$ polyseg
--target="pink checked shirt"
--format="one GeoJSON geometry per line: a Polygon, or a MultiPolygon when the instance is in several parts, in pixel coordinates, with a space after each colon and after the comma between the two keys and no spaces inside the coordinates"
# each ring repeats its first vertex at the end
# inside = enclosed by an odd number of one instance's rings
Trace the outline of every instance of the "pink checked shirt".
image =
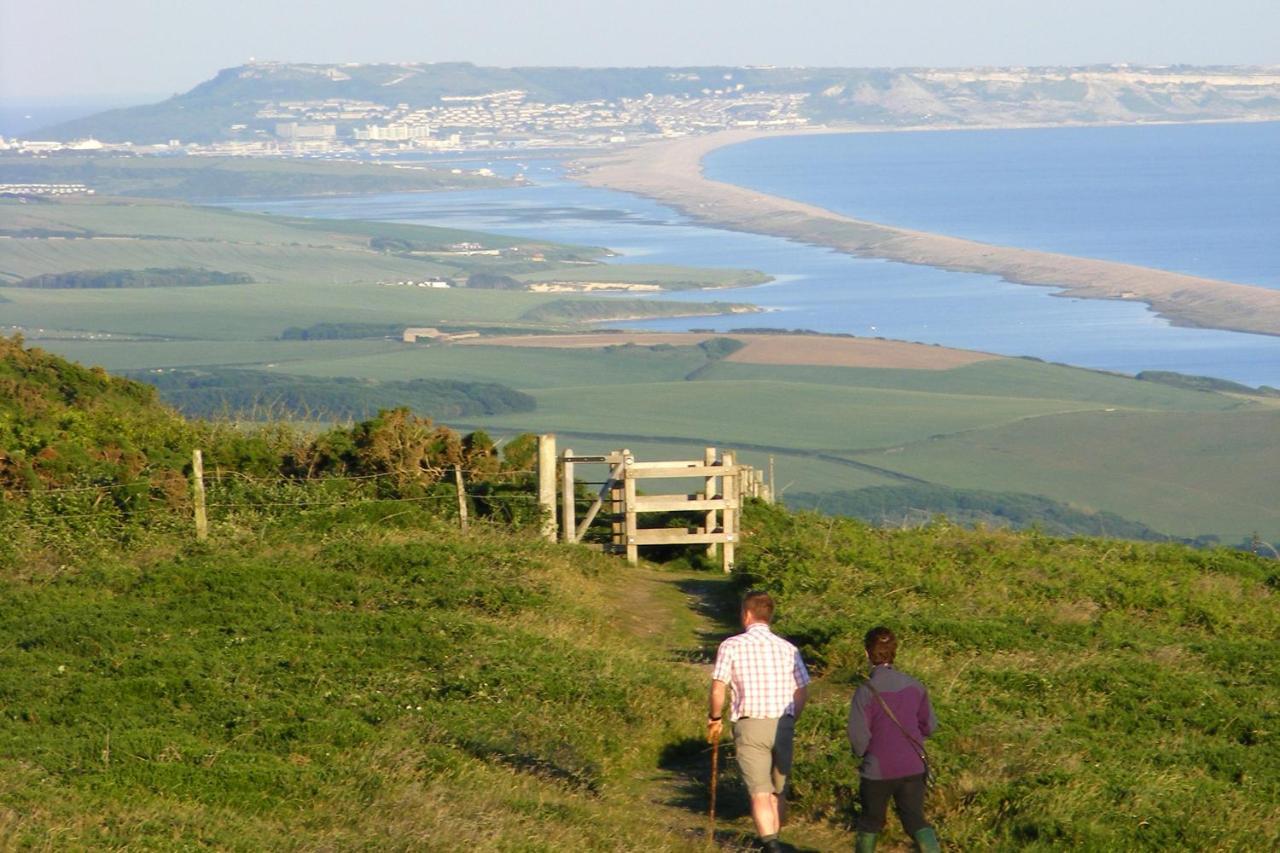
{"type": "Polygon", "coordinates": [[[712,678],[730,685],[732,689],[731,722],[743,718],[779,718],[785,715],[794,715],[794,691],[810,682],[810,678],[799,651],[789,642],[773,634],[767,624],[757,623],[750,626],[745,632],[726,639],[719,647],[712,678]]]}

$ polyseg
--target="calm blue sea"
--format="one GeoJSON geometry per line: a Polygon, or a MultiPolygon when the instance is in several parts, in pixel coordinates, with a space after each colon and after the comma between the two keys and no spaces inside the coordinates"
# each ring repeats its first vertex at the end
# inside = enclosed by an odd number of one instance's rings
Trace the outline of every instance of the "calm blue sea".
{"type": "Polygon", "coordinates": [[[1280,288],[1280,123],[1260,123],[855,134],[765,139],[713,151],[704,164],[709,177],[792,198],[872,221],[959,236],[986,242],[1115,260],[1214,278],[1280,288]]]}
{"type": "MultiPolygon", "coordinates": [[[[1280,286],[1280,167],[1275,163],[1280,124],[1033,131],[982,131],[778,138],[720,150],[707,163],[712,176],[880,221],[1003,243],[1110,258],[1268,286],[1280,286]],[[871,207],[866,182],[878,187],[878,207],[871,207]],[[1128,165],[1088,165],[1111,156],[1128,165]],[[1196,171],[1202,159],[1217,179],[1196,171]],[[1078,176],[1089,167],[1098,175],[1086,182],[1078,176]],[[1190,247],[1200,231],[1214,238],[1190,247]],[[1016,169],[998,169],[1000,161],[1022,164],[1016,169]]],[[[526,174],[536,186],[497,190],[236,204],[241,208],[309,216],[376,219],[474,229],[612,248],[622,254],[614,261],[748,267],[765,271],[777,279],[768,285],[737,290],[662,295],[663,300],[746,300],[771,309],[760,315],[654,321],[632,326],[663,329],[765,327],[801,328],[919,341],[1125,372],[1168,370],[1280,387],[1280,337],[1175,327],[1135,303],[1057,298],[1051,289],[1009,284],[997,278],[852,257],[780,239],[704,227],[664,206],[627,194],[583,187],[564,179],[557,163],[514,160],[481,160],[470,165],[526,174]]]]}

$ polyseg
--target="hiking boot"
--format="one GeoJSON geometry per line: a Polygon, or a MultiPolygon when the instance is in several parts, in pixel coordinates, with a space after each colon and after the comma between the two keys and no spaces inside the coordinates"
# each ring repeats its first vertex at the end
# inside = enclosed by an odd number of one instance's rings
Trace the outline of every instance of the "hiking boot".
{"type": "Polygon", "coordinates": [[[784,853],[784,850],[779,841],[775,838],[761,841],[761,850],[765,853],[784,853]]]}
{"type": "Polygon", "coordinates": [[[938,839],[934,830],[932,827],[926,827],[917,831],[913,837],[915,841],[917,849],[923,853],[940,853],[940,847],[938,839]]]}
{"type": "Polygon", "coordinates": [[[855,840],[855,853],[874,853],[877,841],[877,833],[857,832],[855,840]]]}

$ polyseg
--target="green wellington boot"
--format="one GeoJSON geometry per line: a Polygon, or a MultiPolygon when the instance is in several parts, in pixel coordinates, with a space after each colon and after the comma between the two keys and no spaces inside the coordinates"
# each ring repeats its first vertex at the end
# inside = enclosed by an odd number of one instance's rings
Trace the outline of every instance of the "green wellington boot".
{"type": "Polygon", "coordinates": [[[940,849],[939,841],[933,828],[929,827],[925,827],[915,833],[913,837],[916,843],[917,849],[923,853],[939,853],[940,849]]]}
{"type": "Polygon", "coordinates": [[[857,832],[855,840],[855,853],[874,853],[877,841],[877,833],[857,832]]]}

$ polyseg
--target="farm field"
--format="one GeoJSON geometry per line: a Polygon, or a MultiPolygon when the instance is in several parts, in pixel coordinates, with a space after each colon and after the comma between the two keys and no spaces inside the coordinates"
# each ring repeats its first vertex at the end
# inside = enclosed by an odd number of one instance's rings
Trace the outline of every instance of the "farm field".
{"type": "MultiPolygon", "coordinates": [[[[0,199],[0,286],[7,301],[1,325],[220,340],[276,339],[285,327],[335,321],[424,325],[445,322],[515,322],[532,309],[556,310],[562,303],[563,295],[457,287],[446,289],[381,285],[441,278],[461,284],[477,271],[503,275],[539,270],[551,275],[606,269],[599,261],[606,251],[455,230],[379,223],[304,220],[162,202],[109,199],[29,203],[0,199]],[[254,281],[212,294],[205,288],[79,289],[72,293],[12,286],[27,278],[47,273],[180,267],[246,274],[254,281]],[[492,254],[472,254],[456,246],[480,246],[492,254]]],[[[698,270],[683,274],[709,284],[735,281],[760,275],[744,270],[698,270]]],[[[612,281],[651,274],[609,266],[612,281]]],[[[604,314],[615,303],[600,301],[604,314]]],[[[679,268],[669,268],[666,274],[680,276],[679,268]]],[[[671,309],[664,305],[653,308],[659,314],[671,309]]]]}
{"type": "Polygon", "coordinates": [[[101,194],[178,199],[267,198],[383,192],[426,192],[508,185],[504,179],[470,173],[456,174],[449,170],[402,167],[380,163],[328,161],[319,163],[298,159],[227,157],[199,157],[61,156],[40,159],[10,155],[0,157],[0,181],[8,183],[83,183],[101,194]]]}
{"type": "MultiPolygon", "coordinates": [[[[470,415],[455,426],[482,427],[500,437],[524,431],[555,432],[581,453],[628,446],[643,457],[696,457],[704,445],[738,449],[747,463],[763,469],[774,456],[779,489],[820,495],[870,487],[921,486],[1039,496],[1088,512],[1107,512],[1181,538],[1214,535],[1235,545],[1254,535],[1280,543],[1280,484],[1266,474],[1280,455],[1280,412],[1273,398],[1195,390],[1043,362],[880,339],[770,333],[738,334],[599,333],[598,325],[571,321],[585,305],[626,313],[637,300],[484,289],[381,286],[380,282],[439,276],[460,280],[476,270],[526,279],[695,281],[705,286],[757,275],[749,271],[601,265],[606,249],[527,242],[471,232],[384,223],[283,218],[171,203],[100,200],[56,204],[0,203],[0,227],[14,234],[32,229],[91,235],[81,238],[0,238],[0,278],[11,284],[30,275],[91,269],[187,267],[249,274],[254,283],[199,287],[41,289],[0,285],[0,328],[25,330],[28,341],[80,361],[142,376],[153,370],[238,368],[313,379],[495,383],[533,396],[536,410],[470,415]],[[482,336],[455,343],[401,343],[398,331],[409,326],[478,332],[482,336]],[[465,244],[502,246],[500,255],[456,255],[447,247],[465,244]],[[281,339],[285,331],[323,328],[339,339],[281,339]],[[539,325],[530,318],[541,309],[560,319],[539,325]]],[[[322,398],[308,412],[330,412],[322,398]]]]}
{"type": "Polygon", "coordinates": [[[1280,409],[1257,411],[1211,412],[1154,412],[1132,411],[1068,413],[1003,425],[995,428],[912,443],[882,451],[852,454],[853,459],[957,487],[1047,493],[1081,507],[1110,510],[1146,523],[1159,530],[1216,533],[1232,544],[1258,534],[1273,541],[1280,530],[1280,490],[1275,477],[1275,462],[1280,456],[1280,409]]]}

